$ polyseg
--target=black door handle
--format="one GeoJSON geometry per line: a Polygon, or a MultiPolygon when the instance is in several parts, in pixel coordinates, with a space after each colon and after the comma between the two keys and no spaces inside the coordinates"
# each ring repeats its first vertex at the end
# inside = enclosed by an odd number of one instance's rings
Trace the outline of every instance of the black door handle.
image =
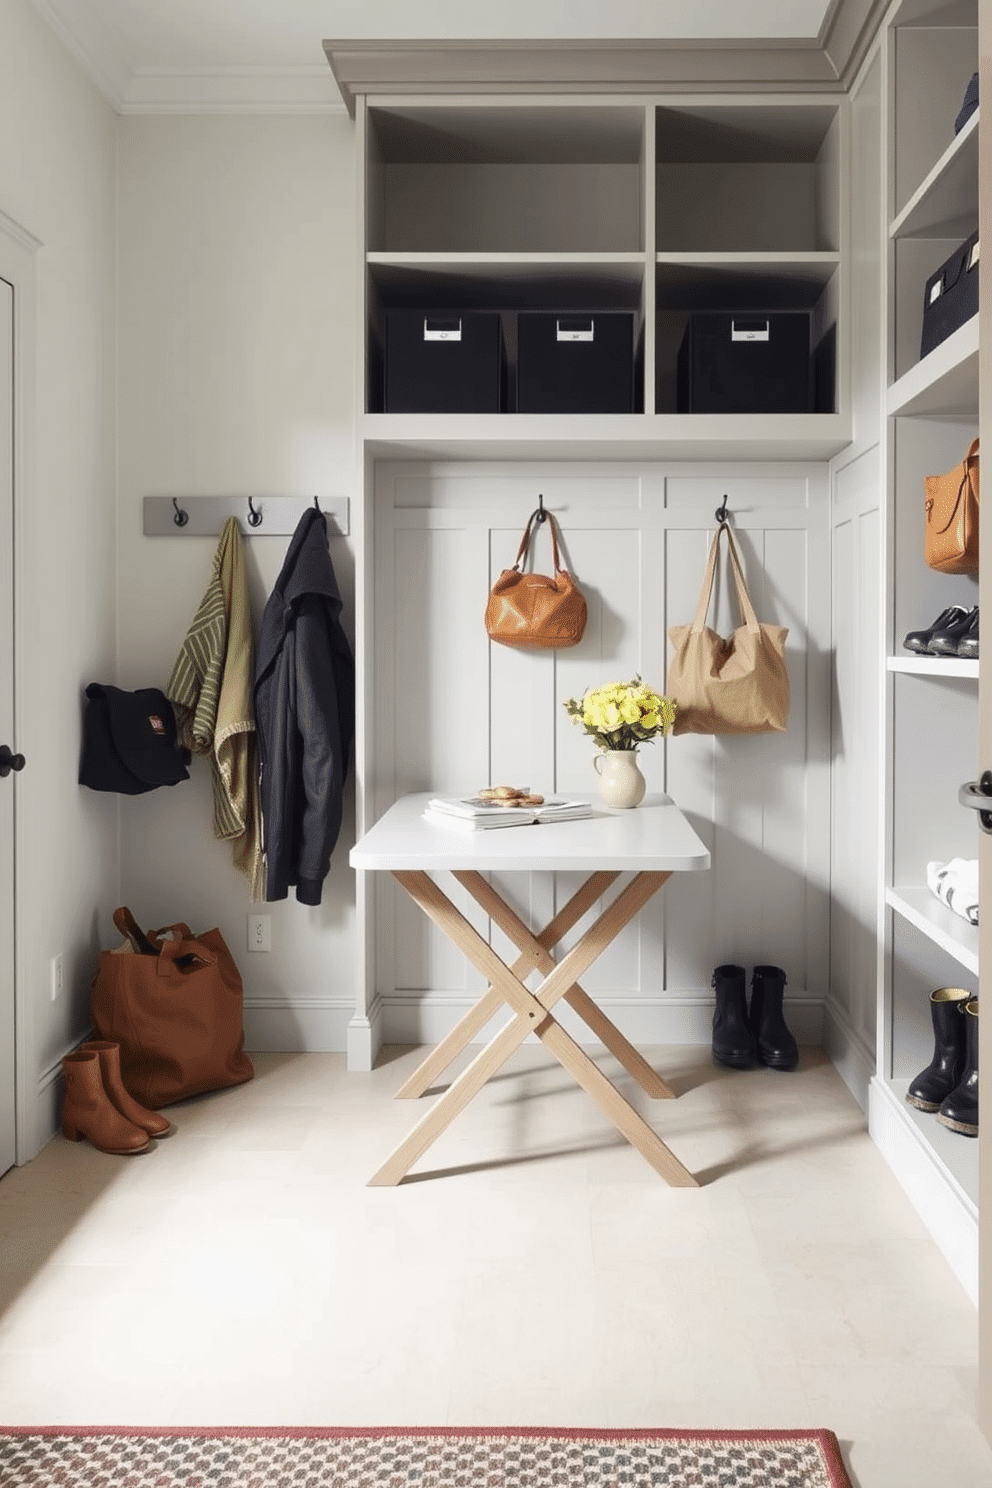
{"type": "Polygon", "coordinates": [[[23,754],[13,753],[7,745],[0,745],[0,778],[5,778],[12,771],[19,771],[23,769],[25,764],[25,758],[23,754]]]}

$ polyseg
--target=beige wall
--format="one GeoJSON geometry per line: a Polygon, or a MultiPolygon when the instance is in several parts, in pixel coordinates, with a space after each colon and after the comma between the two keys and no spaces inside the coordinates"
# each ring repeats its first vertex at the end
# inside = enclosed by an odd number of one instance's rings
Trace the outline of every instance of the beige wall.
{"type": "MultiPolygon", "coordinates": [[[[293,117],[144,117],[119,119],[119,633],[121,686],[163,686],[209,578],[216,539],[142,536],[142,499],[146,494],[351,495],[354,478],[355,367],[353,124],[343,115],[293,117]]],[[[122,892],[138,917],[158,925],[181,917],[200,929],[218,923],[243,969],[249,1044],[279,1048],[341,1048],[353,1001],[354,886],[346,852],[353,835],[352,780],[346,818],[320,908],[305,908],[292,899],[272,906],[272,953],[246,954],[247,884],[231,866],[229,849],[212,838],[210,767],[198,758],[191,782],[122,803],[122,892]]],[[[256,627],[290,539],[251,535],[246,547],[256,627]]],[[[353,625],[353,558],[349,540],[332,541],[332,557],[345,597],[347,628],[353,625]]]]}
{"type": "Polygon", "coordinates": [[[59,1060],[86,1025],[89,975],[117,893],[117,802],[82,791],[77,784],[81,690],[90,679],[112,676],[115,666],[115,392],[114,254],[116,117],[26,0],[5,0],[0,7],[0,211],[37,239],[34,347],[26,347],[23,366],[34,353],[36,376],[20,390],[35,424],[26,484],[17,491],[19,614],[16,743],[29,763],[17,783],[19,851],[18,908],[21,1011],[19,1031],[27,1077],[21,1093],[22,1150],[35,1151],[52,1127],[59,1060]],[[67,991],[56,1004],[50,998],[50,961],[57,952],[65,953],[67,991]]]}

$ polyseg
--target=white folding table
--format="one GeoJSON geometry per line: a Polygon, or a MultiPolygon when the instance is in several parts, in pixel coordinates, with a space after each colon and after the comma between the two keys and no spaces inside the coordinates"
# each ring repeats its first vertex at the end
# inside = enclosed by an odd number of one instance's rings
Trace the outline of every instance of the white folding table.
{"type": "Polygon", "coordinates": [[[397,1092],[397,1098],[420,1098],[504,1004],[513,1016],[450,1085],[370,1180],[375,1186],[396,1185],[532,1031],[598,1104],[618,1129],[671,1185],[696,1186],[696,1180],[554,1016],[553,1006],[562,998],[651,1098],[672,1098],[673,1092],[578,984],[579,978],[674,873],[709,869],[709,851],[669,797],[650,796],[634,810],[612,811],[597,806],[591,818],[467,832],[435,825],[423,819],[428,794],[405,796],[392,805],[351,850],[350,863],[359,870],[391,872],[415,902],[488,981],[486,992],[397,1092]],[[502,898],[485,875],[501,872],[586,872],[585,882],[542,930],[533,931],[502,898]],[[467,920],[430,874],[448,871],[517,947],[520,957],[508,966],[467,920]],[[625,872],[634,874],[557,964],[551,950],[625,872]],[[545,978],[533,992],[525,984],[535,969],[545,978]]]}

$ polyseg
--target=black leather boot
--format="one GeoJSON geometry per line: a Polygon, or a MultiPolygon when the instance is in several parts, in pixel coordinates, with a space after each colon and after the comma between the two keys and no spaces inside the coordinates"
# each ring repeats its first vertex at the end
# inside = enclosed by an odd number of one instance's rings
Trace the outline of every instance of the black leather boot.
{"type": "Polygon", "coordinates": [[[927,654],[943,656],[958,656],[958,645],[971,631],[978,621],[978,607],[974,607],[971,611],[967,611],[962,617],[954,617],[932,633],[927,648],[927,654]]]}
{"type": "Polygon", "coordinates": [[[945,608],[925,629],[910,632],[904,637],[903,647],[918,654],[927,654],[932,637],[950,624],[963,624],[969,613],[965,607],[958,603],[945,608]]]}
{"type": "Polygon", "coordinates": [[[748,1025],[745,968],[732,964],[717,966],[713,974],[712,985],[715,990],[715,1007],[713,1019],[712,1051],[715,1059],[732,1068],[750,1068],[755,1062],[754,1040],[748,1025]]]}
{"type": "Polygon", "coordinates": [[[916,1076],[909,1086],[906,1098],[909,1103],[926,1112],[938,1112],[942,1102],[958,1085],[964,1072],[966,1057],[966,1029],[963,1016],[970,994],[962,988],[938,988],[930,994],[930,1007],[934,1036],[934,1053],[930,1064],[916,1076]]]}
{"type": "Polygon", "coordinates": [[[976,997],[966,1002],[962,1019],[966,1032],[966,1060],[964,1072],[958,1085],[942,1102],[936,1118],[939,1122],[953,1131],[976,1138],[979,1130],[979,1003],[976,997]]]}
{"type": "Polygon", "coordinates": [[[753,972],[749,1024],[755,1043],[758,1061],[769,1068],[786,1071],[795,1069],[798,1062],[798,1048],[795,1039],[785,1023],[783,1005],[784,990],[787,980],[783,969],[773,966],[755,966],[753,972]]]}

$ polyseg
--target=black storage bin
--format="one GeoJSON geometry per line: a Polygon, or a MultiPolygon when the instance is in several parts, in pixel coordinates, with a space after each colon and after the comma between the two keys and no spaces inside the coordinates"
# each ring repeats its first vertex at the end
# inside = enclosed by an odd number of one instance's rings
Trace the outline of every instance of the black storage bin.
{"type": "Polygon", "coordinates": [[[522,413],[629,413],[634,411],[634,377],[633,312],[595,312],[591,313],[520,312],[517,319],[517,410],[522,413]]]}
{"type": "Polygon", "coordinates": [[[425,312],[421,310],[388,310],[386,316],[384,407],[386,412],[451,413],[501,413],[506,407],[507,366],[500,314],[493,312],[425,312]]]}
{"type": "Polygon", "coordinates": [[[813,390],[810,363],[810,325],[808,312],[694,313],[690,318],[680,347],[677,369],[677,404],[679,412],[705,413],[783,413],[811,411],[813,390]]]}
{"type": "Polygon", "coordinates": [[[926,355],[979,311],[979,236],[977,231],[967,239],[925,283],[921,357],[926,355]]]}

